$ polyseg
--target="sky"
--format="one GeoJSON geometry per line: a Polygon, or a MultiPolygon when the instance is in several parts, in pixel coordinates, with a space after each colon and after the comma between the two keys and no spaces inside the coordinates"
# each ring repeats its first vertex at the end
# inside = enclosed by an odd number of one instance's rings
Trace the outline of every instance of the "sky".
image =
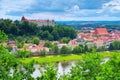
{"type": "Polygon", "coordinates": [[[116,20],[120,20],[120,0],[0,0],[0,18],[9,18],[13,20],[20,20],[22,16],[24,16],[29,19],[53,19],[57,21],[69,21],[74,20],[76,21],[81,20],[85,21],[94,20],[109,20],[107,21],[116,20]]]}

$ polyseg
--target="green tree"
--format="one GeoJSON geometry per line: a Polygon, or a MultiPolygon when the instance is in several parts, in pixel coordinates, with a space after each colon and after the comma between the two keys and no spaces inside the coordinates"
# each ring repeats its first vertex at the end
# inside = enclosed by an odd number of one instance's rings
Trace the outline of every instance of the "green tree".
{"type": "Polygon", "coordinates": [[[60,37],[59,36],[58,32],[54,29],[51,34],[53,35],[54,39],[55,40],[59,40],[60,37]]]}
{"type": "Polygon", "coordinates": [[[106,50],[105,46],[102,46],[98,48],[97,51],[105,51],[106,50]]]}
{"type": "Polygon", "coordinates": [[[55,65],[48,64],[45,68],[45,72],[42,72],[42,76],[37,78],[39,80],[57,80],[57,71],[54,66],[55,65]]]}
{"type": "Polygon", "coordinates": [[[52,47],[52,43],[50,41],[46,41],[44,45],[46,47],[52,48],[50,47],[52,47]]]}
{"type": "Polygon", "coordinates": [[[100,75],[101,71],[102,73],[102,68],[101,63],[102,59],[101,59],[100,55],[96,54],[94,56],[91,54],[87,54],[87,56],[83,56],[83,60],[77,63],[76,66],[71,69],[69,80],[70,79],[72,78],[72,80],[79,80],[77,79],[82,80],[105,80],[103,79],[97,79],[98,77],[102,77],[105,75],[101,76],[100,75]]]}
{"type": "Polygon", "coordinates": [[[53,35],[49,34],[47,38],[47,40],[53,41],[52,40],[54,39],[53,35]]]}
{"type": "Polygon", "coordinates": [[[46,56],[47,52],[46,50],[42,50],[40,53],[41,56],[46,56]]]}
{"type": "Polygon", "coordinates": [[[77,46],[73,49],[73,53],[77,54],[82,53],[82,47],[78,46],[77,46]]]}
{"type": "Polygon", "coordinates": [[[9,74],[11,69],[13,68],[13,69],[17,68],[17,67],[19,63],[19,62],[14,56],[14,55],[9,53],[8,50],[7,50],[2,46],[0,46],[0,79],[3,80],[12,80],[12,79],[9,74]]]}
{"type": "Polygon", "coordinates": [[[97,51],[97,47],[96,46],[92,46],[91,48],[90,46],[89,52],[92,52],[93,53],[97,51]]]}
{"type": "Polygon", "coordinates": [[[38,45],[40,41],[39,37],[34,37],[33,39],[33,43],[38,45]]]}
{"type": "Polygon", "coordinates": [[[84,52],[88,52],[89,50],[88,45],[85,44],[84,48],[84,52]]]}
{"type": "Polygon", "coordinates": [[[3,42],[5,42],[8,38],[8,37],[4,32],[0,30],[0,43],[3,42]]]}
{"type": "Polygon", "coordinates": [[[20,58],[26,58],[30,56],[30,52],[26,50],[18,50],[16,54],[17,57],[20,58]]]}
{"type": "Polygon", "coordinates": [[[114,41],[110,44],[109,49],[110,50],[119,50],[120,48],[120,41],[114,41]]]}
{"type": "Polygon", "coordinates": [[[12,46],[7,46],[6,48],[9,52],[13,49],[12,46]]]}
{"type": "Polygon", "coordinates": [[[70,54],[71,52],[70,48],[69,48],[65,46],[64,46],[60,49],[60,53],[63,54],[70,54]]]}
{"type": "Polygon", "coordinates": [[[44,31],[41,35],[42,39],[47,39],[49,34],[51,34],[47,31],[44,31]]]}
{"type": "Polygon", "coordinates": [[[71,39],[67,37],[63,37],[61,40],[62,43],[68,43],[70,40],[71,39]]]}

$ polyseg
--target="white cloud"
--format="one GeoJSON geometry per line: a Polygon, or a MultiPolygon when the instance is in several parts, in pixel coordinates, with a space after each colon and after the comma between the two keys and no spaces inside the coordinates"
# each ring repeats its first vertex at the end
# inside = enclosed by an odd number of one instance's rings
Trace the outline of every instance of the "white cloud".
{"type": "MultiPolygon", "coordinates": [[[[3,18],[9,18],[15,20],[15,19],[19,19],[20,21],[21,15],[18,16],[16,16],[15,15],[11,13],[13,10],[14,12],[22,12],[20,14],[22,13],[22,15],[24,15],[26,17],[30,19],[54,19],[54,20],[95,20],[96,19],[96,20],[104,20],[104,19],[108,19],[109,20],[110,19],[111,20],[115,19],[118,20],[119,17],[118,18],[113,16],[110,16],[110,14],[114,14],[114,13],[120,13],[120,0],[112,0],[108,2],[103,4],[103,6],[101,7],[101,9],[88,9],[86,8],[84,9],[80,7],[80,5],[75,2],[80,2],[79,0],[64,0],[64,1],[60,1],[60,0],[54,0],[53,2],[52,0],[13,0],[12,2],[11,0],[0,0],[0,16],[2,18],[3,17],[3,18]],[[30,11],[27,12],[27,10],[29,10],[32,9],[33,11],[31,11],[31,13],[27,13],[30,12],[30,11]],[[38,10],[37,13],[33,13],[33,12],[36,12],[34,10],[38,10]],[[11,13],[12,15],[9,14],[8,16],[7,13],[11,13]],[[33,10],[32,8],[34,8],[33,10]],[[59,11],[57,12],[57,10],[59,11]],[[61,12],[59,12],[61,10],[61,12]],[[12,15],[14,15],[13,17],[12,15]],[[42,12],[43,9],[43,12],[42,12]],[[36,7],[36,6],[38,6],[36,7]],[[54,10],[52,11],[52,10],[54,10]],[[47,10],[48,10],[48,11],[47,10]]],[[[89,5],[86,5],[86,6],[89,6],[89,5]]],[[[16,14],[17,14],[17,13],[16,14]]],[[[116,16],[116,15],[115,16],[116,16]]]]}
{"type": "Polygon", "coordinates": [[[47,12],[42,12],[44,13],[37,13],[29,14],[25,14],[25,17],[29,19],[52,19],[50,20],[54,19],[56,21],[61,21],[59,20],[64,21],[70,20],[68,21],[77,20],[86,20],[84,21],[93,20],[120,20],[118,17],[109,17],[108,15],[104,15],[93,17],[85,17],[71,16],[73,15],[66,13],[68,14],[63,13],[59,14],[47,12]]]}
{"type": "MultiPolygon", "coordinates": [[[[9,18],[10,16],[9,15],[6,15],[8,13],[13,11],[21,11],[21,12],[24,11],[32,7],[32,4],[34,4],[35,3],[35,0],[2,0],[0,1],[0,13],[1,14],[0,17],[5,17],[5,18],[8,17],[9,18]]],[[[12,17],[12,16],[11,17],[12,17]]]]}
{"type": "Polygon", "coordinates": [[[98,11],[95,13],[102,13],[106,12],[113,13],[120,13],[120,0],[112,0],[108,2],[103,4],[102,8],[98,11]]]}

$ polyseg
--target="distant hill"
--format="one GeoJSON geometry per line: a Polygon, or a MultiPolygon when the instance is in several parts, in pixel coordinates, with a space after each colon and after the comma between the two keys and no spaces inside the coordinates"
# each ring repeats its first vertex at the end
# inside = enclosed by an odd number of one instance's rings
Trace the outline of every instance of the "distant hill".
{"type": "Polygon", "coordinates": [[[57,21],[54,23],[66,26],[70,26],[78,30],[80,30],[84,28],[85,27],[89,27],[95,29],[97,27],[105,27],[109,30],[120,30],[120,21],[57,21]]]}

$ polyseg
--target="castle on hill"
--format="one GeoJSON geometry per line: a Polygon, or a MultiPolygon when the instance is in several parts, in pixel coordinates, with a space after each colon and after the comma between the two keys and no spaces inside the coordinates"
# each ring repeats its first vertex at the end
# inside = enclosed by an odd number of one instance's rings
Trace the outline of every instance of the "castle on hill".
{"type": "Polygon", "coordinates": [[[53,27],[55,22],[53,21],[55,20],[34,20],[28,19],[23,16],[22,15],[21,21],[26,21],[35,23],[39,26],[38,27],[48,26],[52,26],[53,27]]]}

